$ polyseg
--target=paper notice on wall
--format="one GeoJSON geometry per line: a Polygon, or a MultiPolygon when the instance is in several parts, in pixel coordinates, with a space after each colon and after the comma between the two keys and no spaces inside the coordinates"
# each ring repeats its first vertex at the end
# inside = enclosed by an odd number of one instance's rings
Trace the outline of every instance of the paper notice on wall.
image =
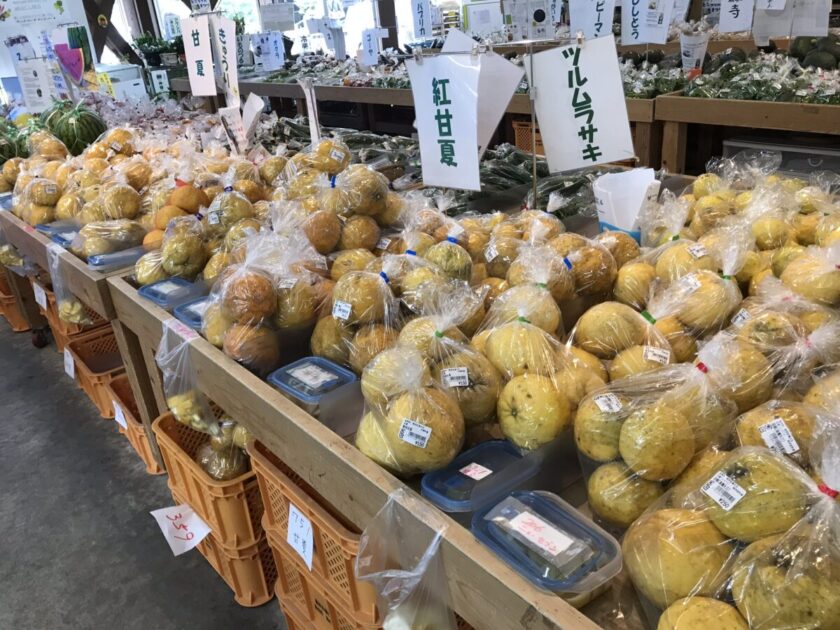
{"type": "Polygon", "coordinates": [[[612,34],[612,25],[614,9],[614,0],[570,0],[569,4],[570,20],[570,30],[573,35],[581,31],[588,40],[612,34]]]}
{"type": "Polygon", "coordinates": [[[723,33],[746,31],[750,31],[752,28],[754,8],[754,0],[722,0],[718,26],[718,30],[723,33]]]}
{"type": "Polygon", "coordinates": [[[215,96],[217,92],[211,48],[209,20],[207,15],[200,15],[195,17],[182,18],[182,29],[186,60],[191,93],[196,96],[215,96]]]}
{"type": "MultiPolygon", "coordinates": [[[[512,97],[519,85],[524,74],[523,68],[512,63],[496,53],[482,54],[478,91],[478,154],[480,158],[486,150],[512,97]]],[[[470,51],[476,43],[473,39],[461,31],[454,29],[449,31],[442,50],[447,53],[470,51]]]]}
{"type": "Polygon", "coordinates": [[[471,190],[480,190],[478,150],[478,85],[483,55],[440,55],[419,61],[408,59],[406,63],[411,83],[420,146],[423,180],[426,185],[471,190]]]}
{"type": "Polygon", "coordinates": [[[609,36],[585,42],[582,46],[573,45],[536,53],[533,57],[533,70],[527,56],[524,64],[530,83],[536,87],[535,107],[550,172],[560,172],[615,161],[634,158],[633,147],[614,38],[609,36]]]}
{"type": "Polygon", "coordinates": [[[48,67],[44,59],[26,59],[17,61],[16,65],[24,101],[29,112],[33,114],[42,112],[52,104],[51,93],[51,75],[48,67]]]}
{"type": "Polygon", "coordinates": [[[829,17],[832,5],[830,0],[794,0],[790,0],[794,5],[793,16],[793,20],[791,32],[791,36],[810,36],[821,37],[827,35],[829,23],[829,17]]]}

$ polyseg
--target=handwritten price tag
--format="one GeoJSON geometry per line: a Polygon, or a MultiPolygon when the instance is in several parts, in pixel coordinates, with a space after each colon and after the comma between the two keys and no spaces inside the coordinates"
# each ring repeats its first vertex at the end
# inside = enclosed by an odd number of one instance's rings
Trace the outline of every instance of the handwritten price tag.
{"type": "Polygon", "coordinates": [[[289,503],[289,519],[287,535],[287,542],[298,554],[304,561],[308,569],[312,571],[313,551],[313,533],[311,521],[294,505],[289,503]]]}
{"type": "Polygon", "coordinates": [[[210,532],[210,528],[193,510],[187,503],[176,506],[164,508],[150,512],[157,522],[174,555],[178,556],[190,550],[199,544],[210,532]]]}
{"type": "Polygon", "coordinates": [[[64,348],[64,371],[71,379],[75,380],[75,365],[72,353],[70,352],[69,348],[64,348]]]}
{"type": "Polygon", "coordinates": [[[170,318],[163,322],[163,331],[165,335],[167,328],[185,341],[189,342],[199,338],[199,334],[191,328],[182,322],[174,318],[170,318]]]}
{"type": "Polygon", "coordinates": [[[33,289],[34,297],[36,302],[42,309],[47,310],[47,298],[46,293],[43,287],[36,283],[33,283],[33,289]]]}
{"type": "Polygon", "coordinates": [[[566,550],[574,541],[569,537],[536,515],[523,511],[510,521],[511,527],[529,541],[552,556],[556,555],[566,550]]]}

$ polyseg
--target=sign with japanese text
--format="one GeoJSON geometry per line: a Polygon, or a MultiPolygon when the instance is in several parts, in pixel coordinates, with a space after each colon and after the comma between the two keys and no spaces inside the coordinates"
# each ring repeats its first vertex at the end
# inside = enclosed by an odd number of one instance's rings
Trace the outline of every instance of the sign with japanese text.
{"type": "Polygon", "coordinates": [[[477,55],[439,55],[418,61],[410,59],[405,62],[411,82],[420,147],[423,179],[425,185],[480,191],[477,124],[478,108],[478,84],[482,58],[477,55]]]}
{"type": "Polygon", "coordinates": [[[194,511],[187,503],[179,505],[160,509],[150,512],[158,524],[174,556],[180,555],[194,548],[210,533],[211,529],[194,511]]]}
{"type": "Polygon", "coordinates": [[[409,0],[412,4],[412,11],[414,34],[415,41],[420,41],[433,38],[430,0],[409,0]]]}
{"type": "Polygon", "coordinates": [[[827,35],[829,23],[829,17],[832,5],[831,0],[796,0],[794,8],[791,32],[791,36],[810,36],[821,37],[827,35]]]}
{"type": "Polygon", "coordinates": [[[247,152],[248,146],[248,138],[241,111],[238,104],[217,109],[219,115],[231,146],[235,153],[239,155],[243,155],[247,152]]]}
{"type": "Polygon", "coordinates": [[[51,75],[44,59],[26,59],[15,62],[25,105],[28,111],[33,114],[42,112],[50,106],[52,102],[51,93],[51,75]]]}
{"type": "Polygon", "coordinates": [[[755,6],[756,10],[769,11],[780,11],[784,10],[786,4],[786,0],[756,0],[755,6]]]}
{"type": "Polygon", "coordinates": [[[671,23],[676,24],[686,21],[690,3],[690,0],[676,0],[672,14],[671,23]]]}
{"type": "Polygon", "coordinates": [[[170,91],[170,87],[167,70],[153,70],[150,72],[151,78],[152,88],[155,94],[165,94],[170,91]]]}
{"type": "Polygon", "coordinates": [[[572,35],[581,31],[586,39],[592,39],[612,34],[612,24],[615,0],[570,0],[569,6],[571,24],[570,29],[572,35]]]}
{"type": "Polygon", "coordinates": [[[283,45],[283,40],[282,33],[275,31],[257,34],[251,36],[251,42],[254,58],[254,64],[263,71],[274,71],[283,67],[285,60],[285,49],[283,45]]]}
{"type": "Polygon", "coordinates": [[[191,9],[194,14],[205,13],[209,12],[211,8],[210,0],[190,0],[190,5],[191,9]]]}
{"type": "Polygon", "coordinates": [[[362,37],[359,58],[359,63],[366,66],[375,66],[378,62],[380,48],[379,29],[365,29],[362,33],[362,37]]]}
{"type": "Polygon", "coordinates": [[[674,0],[650,0],[646,2],[642,0],[624,0],[622,7],[622,44],[629,44],[653,43],[662,44],[666,43],[674,7],[674,0]]]}
{"type": "Polygon", "coordinates": [[[61,70],[52,43],[49,32],[41,31],[40,36],[40,42],[43,56],[46,57],[53,80],[53,85],[60,99],[67,99],[71,98],[71,91],[61,70]]]}
{"type": "Polygon", "coordinates": [[[290,503],[289,506],[289,514],[287,534],[287,542],[303,560],[310,572],[312,568],[314,545],[314,539],[312,525],[311,521],[295,505],[290,503]]]}
{"type": "MultiPolygon", "coordinates": [[[[482,54],[478,88],[478,116],[477,131],[479,150],[480,158],[488,146],[511,99],[519,85],[524,74],[523,69],[495,53],[482,54]]],[[[447,35],[442,52],[470,52],[475,44],[471,37],[456,29],[451,29],[447,35]]]]}
{"type": "Polygon", "coordinates": [[[250,49],[250,36],[247,34],[241,34],[236,36],[236,54],[237,64],[240,66],[253,65],[253,56],[250,49]]]}
{"type": "Polygon", "coordinates": [[[236,50],[236,26],[234,21],[221,15],[215,14],[210,17],[213,34],[213,43],[215,51],[215,58],[221,69],[222,80],[225,90],[226,104],[230,107],[239,107],[241,102],[238,81],[238,74],[236,50]]]}
{"type": "Polygon", "coordinates": [[[745,31],[749,31],[752,29],[754,5],[754,0],[722,0],[718,26],[719,32],[723,33],[745,31]]]}
{"type": "Polygon", "coordinates": [[[200,96],[214,96],[217,90],[215,82],[210,39],[209,19],[207,15],[200,15],[195,17],[183,18],[181,21],[190,88],[193,95],[200,96]]]}
{"type": "Polygon", "coordinates": [[[583,42],[582,46],[575,45],[543,51],[533,55],[533,73],[530,60],[526,58],[524,65],[531,85],[536,87],[535,107],[550,172],[560,172],[633,157],[634,153],[614,38],[609,36],[583,42]]]}
{"type": "Polygon", "coordinates": [[[164,17],[164,25],[165,37],[167,40],[171,40],[182,34],[180,19],[177,15],[168,12],[164,17]]]}

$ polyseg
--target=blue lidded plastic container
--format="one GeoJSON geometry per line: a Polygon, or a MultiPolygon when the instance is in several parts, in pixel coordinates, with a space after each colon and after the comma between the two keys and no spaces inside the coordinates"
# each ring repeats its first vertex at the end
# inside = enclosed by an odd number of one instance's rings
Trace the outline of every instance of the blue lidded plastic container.
{"type": "Polygon", "coordinates": [[[362,400],[358,377],[351,371],[324,358],[312,356],[300,359],[271,373],[266,380],[299,406],[343,437],[352,433],[355,429],[361,416],[362,400]]]}
{"type": "Polygon", "coordinates": [[[9,192],[0,194],[0,210],[6,211],[11,210],[13,203],[13,193],[9,192]]]}
{"type": "Polygon", "coordinates": [[[421,494],[435,505],[466,527],[470,526],[474,512],[490,503],[494,503],[513,490],[517,489],[539,472],[540,467],[537,458],[524,456],[516,446],[505,440],[491,440],[480,444],[462,453],[445,468],[425,474],[421,482],[421,494]]]}
{"type": "Polygon", "coordinates": [[[201,328],[203,313],[210,304],[210,296],[203,296],[181,304],[173,309],[173,314],[177,319],[195,330],[199,330],[201,328]]]}
{"type": "Polygon", "coordinates": [[[181,277],[173,277],[141,287],[138,291],[139,294],[162,308],[169,310],[205,293],[207,288],[200,282],[191,282],[181,277]]]}
{"type": "Polygon", "coordinates": [[[481,509],[474,515],[471,530],[477,538],[517,571],[537,586],[559,595],[578,608],[607,589],[608,584],[622,569],[620,546],[616,539],[555,494],[539,491],[519,491],[512,493],[499,502],[481,509]]]}
{"type": "Polygon", "coordinates": [[[92,270],[101,272],[113,270],[132,265],[145,253],[148,251],[143,245],[111,253],[91,256],[88,259],[88,265],[92,270]]]}
{"type": "Polygon", "coordinates": [[[35,226],[36,230],[46,235],[53,241],[66,248],[70,245],[77,235],[80,228],[78,222],[67,220],[53,222],[48,224],[39,224],[35,226]]]}

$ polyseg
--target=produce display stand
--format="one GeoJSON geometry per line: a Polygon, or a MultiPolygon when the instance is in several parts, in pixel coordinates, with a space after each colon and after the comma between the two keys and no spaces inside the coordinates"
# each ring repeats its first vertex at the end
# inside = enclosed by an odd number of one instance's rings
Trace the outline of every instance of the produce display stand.
{"type": "MultiPolygon", "coordinates": [[[[147,364],[154,365],[154,359],[150,350],[142,348],[136,337],[117,320],[110,290],[106,282],[109,276],[125,273],[125,268],[106,272],[92,271],[85,262],[68,252],[60,258],[59,266],[68,289],[82,302],[105,320],[111,323],[147,435],[152,435],[151,424],[157,416],[157,407],[146,403],[153,398],[147,364]]],[[[47,249],[52,242],[49,238],[21,220],[9,211],[0,211],[0,224],[7,241],[44,271],[49,273],[47,249]]],[[[32,330],[46,327],[46,320],[40,315],[29,280],[7,271],[14,292],[18,295],[20,309],[25,313],[32,330]]],[[[150,443],[153,456],[158,465],[162,466],[162,460],[156,444],[151,437],[150,443]]]]}
{"type": "MultiPolygon", "coordinates": [[[[639,165],[657,167],[661,142],[661,126],[656,120],[654,113],[655,99],[628,99],[626,101],[629,121],[633,124],[634,146],[639,165]]],[[[326,101],[407,107],[413,107],[413,97],[410,89],[337,86],[315,85],[315,93],[318,101],[326,101]]],[[[251,93],[271,99],[294,99],[297,113],[306,114],[306,108],[302,88],[296,83],[276,83],[254,80],[242,80],[239,84],[241,94],[246,95],[251,93]]],[[[506,114],[519,115],[528,115],[532,112],[528,94],[514,94],[506,110],[506,114]]],[[[182,94],[190,94],[188,79],[174,79],[171,84],[173,90],[182,94]]]]}
{"type": "MultiPolygon", "coordinates": [[[[197,377],[198,387],[293,470],[350,522],[362,530],[385,503],[390,493],[403,486],[401,482],[285,397],[278,391],[229,358],[203,338],[199,337],[190,343],[190,355],[197,377]]],[[[535,628],[594,629],[600,627],[557,596],[537,589],[478,542],[467,529],[449,520],[441,545],[454,610],[476,628],[488,627],[488,620],[496,628],[535,628]]],[[[145,348],[156,348],[160,340],[164,323],[173,316],[137,294],[137,289],[127,281],[127,276],[112,275],[107,279],[115,311],[123,328],[145,348]]],[[[417,510],[409,516],[418,532],[428,533],[443,516],[429,504],[427,510],[417,510]]],[[[153,374],[159,412],[166,412],[158,373],[153,374]]]]}
{"type": "Polygon", "coordinates": [[[687,124],[699,124],[757,129],[790,131],[834,135],[840,135],[840,106],[799,103],[687,97],[680,92],[656,97],[655,120],[662,122],[662,166],[672,172],[683,172],[685,168],[687,124]]]}
{"type": "MultiPolygon", "coordinates": [[[[708,42],[707,53],[714,54],[725,51],[731,48],[740,48],[747,52],[749,52],[757,49],[754,39],[734,38],[728,38],[724,39],[713,39],[708,42]]],[[[663,50],[666,54],[679,53],[681,49],[679,41],[670,41],[663,45],[651,44],[617,45],[618,53],[634,52],[643,53],[649,50],[663,50]]],[[[788,50],[790,43],[789,38],[771,38],[771,40],[776,46],[778,50],[788,50]]]]}

